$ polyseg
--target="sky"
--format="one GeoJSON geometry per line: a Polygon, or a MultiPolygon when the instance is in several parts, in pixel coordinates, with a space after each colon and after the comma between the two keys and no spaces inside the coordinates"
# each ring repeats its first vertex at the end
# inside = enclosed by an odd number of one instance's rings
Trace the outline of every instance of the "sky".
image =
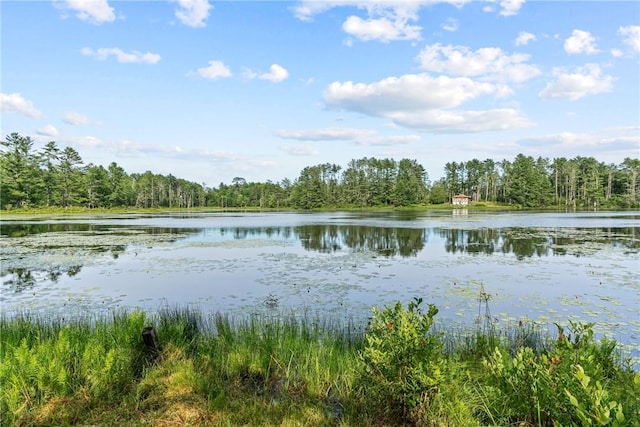
{"type": "Polygon", "coordinates": [[[424,166],[432,182],[443,176],[445,163],[478,159],[511,160],[520,153],[538,158],[591,156],[602,162],[620,164],[625,157],[640,158],[640,1],[429,0],[395,1],[217,1],[195,0],[145,1],[86,0],[22,1],[1,0],[0,91],[2,138],[14,132],[33,138],[37,150],[49,141],[78,150],[85,164],[105,165],[115,162],[128,172],[170,174],[214,188],[239,176],[250,182],[295,180],[303,167],[332,162],[346,168],[350,160],[364,157],[414,159],[424,166]]]}

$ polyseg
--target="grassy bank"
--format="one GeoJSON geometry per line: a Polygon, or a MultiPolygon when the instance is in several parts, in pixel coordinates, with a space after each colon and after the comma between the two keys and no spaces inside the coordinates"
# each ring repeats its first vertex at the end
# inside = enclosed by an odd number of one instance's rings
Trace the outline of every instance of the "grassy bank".
{"type": "MultiPolygon", "coordinates": [[[[180,213],[189,212],[294,212],[300,212],[305,210],[292,208],[262,208],[254,206],[240,207],[227,207],[223,208],[212,206],[207,207],[177,208],[143,208],[125,207],[103,208],[69,207],[36,207],[4,209],[0,211],[0,217],[11,219],[12,217],[21,218],[32,216],[59,215],[100,215],[133,213],[142,214],[180,213]]],[[[447,203],[445,204],[433,204],[393,207],[394,206],[376,206],[360,207],[351,205],[329,206],[311,210],[316,212],[331,211],[368,211],[372,212],[393,210],[403,211],[446,210],[457,209],[461,207],[447,203]]],[[[471,203],[466,209],[471,210],[501,211],[506,210],[527,210],[519,206],[489,202],[471,203]]],[[[542,209],[557,210],[556,206],[546,208],[533,208],[529,210],[538,210],[542,209]]]]}
{"type": "Polygon", "coordinates": [[[374,310],[368,326],[333,323],[326,319],[298,319],[285,317],[233,319],[186,309],[171,309],[152,315],[136,311],[67,321],[24,315],[0,318],[0,405],[2,425],[256,425],[321,426],[438,425],[449,426],[500,425],[506,426],[597,425],[637,426],[640,421],[640,376],[617,353],[614,341],[595,341],[590,325],[576,324],[552,337],[529,324],[516,325],[509,330],[497,330],[487,324],[468,331],[435,330],[433,320],[438,308],[415,300],[405,307],[399,304],[374,310]],[[151,325],[156,338],[144,342],[141,332],[151,325]]]}

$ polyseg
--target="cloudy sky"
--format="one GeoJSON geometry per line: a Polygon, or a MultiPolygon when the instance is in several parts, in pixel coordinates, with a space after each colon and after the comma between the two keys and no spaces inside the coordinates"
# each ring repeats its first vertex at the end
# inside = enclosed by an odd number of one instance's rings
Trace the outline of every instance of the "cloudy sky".
{"type": "Polygon", "coordinates": [[[626,157],[640,158],[640,3],[636,1],[534,1],[514,0],[472,1],[463,0],[363,1],[222,1],[188,0],[159,1],[63,0],[56,1],[1,1],[1,77],[2,137],[15,131],[33,138],[38,149],[49,140],[77,149],[86,163],[109,165],[113,160],[130,172],[171,174],[213,187],[241,176],[250,181],[295,179],[303,167],[328,162],[346,166],[350,159],[366,157],[417,159],[434,180],[442,176],[445,162],[475,159],[511,159],[519,153],[547,157],[593,156],[601,161],[619,163],[626,157]]]}

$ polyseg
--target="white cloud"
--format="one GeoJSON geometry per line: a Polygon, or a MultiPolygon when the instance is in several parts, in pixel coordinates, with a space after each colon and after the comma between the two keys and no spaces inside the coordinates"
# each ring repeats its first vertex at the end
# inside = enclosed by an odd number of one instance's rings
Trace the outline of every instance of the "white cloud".
{"type": "Polygon", "coordinates": [[[371,116],[391,119],[396,125],[437,133],[472,132],[507,129],[527,126],[531,123],[514,109],[500,109],[484,111],[450,111],[457,106],[483,95],[501,96],[504,91],[504,86],[474,80],[464,77],[453,78],[444,76],[434,77],[423,74],[392,77],[370,84],[347,82],[335,82],[329,85],[323,93],[324,101],[329,108],[340,109],[357,112],[371,116]]]}
{"type": "Polygon", "coordinates": [[[611,51],[610,52],[613,57],[620,57],[624,56],[624,52],[622,50],[618,49],[611,49],[611,51]]]}
{"type": "Polygon", "coordinates": [[[69,142],[73,145],[78,147],[87,148],[95,148],[102,147],[109,148],[110,144],[96,137],[90,136],[85,136],[83,137],[78,137],[70,139],[69,142]]]}
{"type": "Polygon", "coordinates": [[[260,74],[250,70],[246,70],[243,74],[245,78],[252,79],[259,78],[257,79],[267,80],[276,83],[286,80],[289,76],[289,72],[283,67],[278,64],[271,64],[269,73],[262,73],[260,74]]]}
{"type": "Polygon", "coordinates": [[[298,145],[283,145],[278,148],[286,152],[291,155],[298,156],[315,156],[319,154],[319,152],[316,148],[311,145],[307,144],[302,144],[298,145]]]}
{"type": "Polygon", "coordinates": [[[417,19],[417,16],[392,16],[394,15],[377,18],[373,18],[363,19],[357,16],[351,16],[344,22],[342,27],[345,32],[361,40],[365,41],[378,40],[385,43],[395,40],[416,40],[420,39],[421,26],[411,25],[407,21],[417,19]]]}
{"type": "Polygon", "coordinates": [[[35,132],[39,135],[50,137],[56,137],[59,133],[57,129],[52,125],[47,125],[39,129],[35,132]]]}
{"type": "Polygon", "coordinates": [[[501,9],[500,15],[505,16],[512,16],[517,14],[522,6],[525,2],[525,0],[504,0],[500,2],[501,9]]]}
{"type": "Polygon", "coordinates": [[[209,160],[226,161],[231,161],[238,160],[239,156],[231,151],[225,150],[212,150],[206,149],[204,150],[199,150],[195,153],[197,158],[204,158],[209,160]]]}
{"type": "Polygon", "coordinates": [[[324,90],[323,97],[327,105],[332,108],[356,111],[371,115],[381,116],[397,110],[450,108],[458,106],[464,102],[488,94],[494,94],[497,88],[494,84],[479,82],[463,77],[451,78],[446,76],[432,77],[427,74],[410,74],[399,77],[392,77],[370,84],[347,82],[333,82],[324,90]]]}
{"type": "Polygon", "coordinates": [[[536,37],[533,33],[525,32],[523,31],[518,34],[518,36],[515,41],[515,45],[517,46],[521,46],[526,45],[530,42],[532,41],[536,41],[536,37]]]}
{"type": "Polygon", "coordinates": [[[216,60],[208,61],[208,65],[209,66],[197,69],[196,73],[200,76],[207,79],[214,79],[230,77],[232,76],[230,69],[221,61],[216,60]]]}
{"type": "Polygon", "coordinates": [[[539,93],[540,98],[567,98],[574,101],[586,96],[609,92],[613,89],[613,85],[614,77],[603,74],[598,64],[588,64],[582,67],[578,67],[573,73],[567,72],[562,68],[556,68],[553,72],[556,80],[547,84],[544,90],[539,93]]]}
{"type": "Polygon", "coordinates": [[[441,26],[441,28],[445,30],[445,31],[454,32],[458,30],[458,22],[456,19],[452,18],[448,18],[441,26]]]}
{"type": "Polygon", "coordinates": [[[355,7],[365,11],[366,16],[351,15],[344,22],[342,26],[344,31],[354,37],[365,41],[378,40],[386,43],[395,40],[420,40],[422,27],[412,24],[419,19],[417,13],[421,7],[441,3],[448,3],[459,7],[471,0],[414,0],[409,2],[393,0],[372,1],[360,0],[341,0],[329,1],[303,0],[293,7],[294,14],[299,19],[305,21],[311,21],[315,15],[325,12],[330,9],[338,7],[355,7]]]}
{"type": "Polygon", "coordinates": [[[637,53],[640,52],[640,26],[629,26],[625,27],[620,27],[618,32],[622,37],[625,44],[631,47],[632,51],[637,53]]]}
{"type": "Polygon", "coordinates": [[[345,140],[357,140],[375,135],[375,131],[366,129],[348,128],[326,128],[322,129],[292,130],[279,129],[273,133],[281,138],[308,141],[322,141],[345,140]]]}
{"type": "Polygon", "coordinates": [[[346,141],[353,142],[360,145],[381,146],[399,145],[412,143],[420,140],[419,135],[378,135],[376,131],[367,129],[351,128],[324,128],[322,129],[288,130],[284,129],[277,130],[273,133],[281,138],[305,141],[346,141]]]}
{"type": "Polygon", "coordinates": [[[94,51],[93,49],[85,47],[81,51],[82,54],[86,56],[92,56],[101,61],[105,60],[110,56],[114,56],[119,63],[135,63],[156,64],[161,60],[161,56],[150,52],[142,53],[137,51],[133,51],[129,53],[125,52],[118,48],[100,48],[94,51]]]}
{"type": "Polygon", "coordinates": [[[429,132],[441,134],[448,133],[471,133],[504,130],[527,127],[533,125],[530,121],[514,109],[495,109],[480,111],[458,111],[436,110],[397,112],[388,115],[398,125],[429,132]]]}
{"type": "Polygon", "coordinates": [[[260,79],[267,80],[275,83],[280,82],[288,78],[289,74],[287,70],[281,66],[277,64],[272,64],[270,67],[270,72],[262,74],[257,77],[260,79]]]}
{"type": "Polygon", "coordinates": [[[428,6],[440,3],[450,4],[459,7],[471,1],[472,0],[413,0],[409,2],[400,2],[397,0],[381,0],[377,1],[363,0],[332,0],[328,1],[308,0],[301,0],[292,9],[296,18],[305,21],[311,21],[315,15],[325,12],[333,8],[340,7],[356,7],[362,9],[373,10],[396,9],[406,9],[417,10],[421,7],[428,6]]]}
{"type": "Polygon", "coordinates": [[[76,125],[88,125],[93,122],[87,117],[79,113],[75,112],[65,112],[62,118],[63,121],[69,124],[76,125]]]}
{"type": "Polygon", "coordinates": [[[295,17],[300,20],[309,22],[313,20],[313,16],[324,12],[332,8],[338,6],[328,1],[308,1],[301,1],[291,8],[293,12],[295,17]]]}
{"type": "Polygon", "coordinates": [[[250,158],[243,161],[239,162],[237,168],[249,171],[255,171],[255,169],[260,169],[269,168],[273,169],[279,166],[275,161],[269,160],[250,159],[250,158]]]}
{"type": "Polygon", "coordinates": [[[392,135],[390,136],[381,136],[369,137],[356,140],[355,142],[361,145],[370,146],[393,146],[409,144],[414,143],[420,141],[420,136],[416,135],[392,135]]]}
{"type": "Polygon", "coordinates": [[[579,153],[583,156],[585,152],[595,152],[610,153],[618,151],[629,152],[637,151],[640,144],[640,128],[636,127],[628,127],[624,128],[613,128],[601,129],[590,133],[562,132],[550,134],[537,135],[522,139],[516,142],[521,146],[532,147],[549,150],[549,149],[558,150],[571,153],[579,153]]]}
{"type": "Polygon", "coordinates": [[[18,113],[33,118],[38,118],[42,117],[42,113],[33,106],[32,102],[26,99],[19,93],[14,93],[10,94],[0,93],[0,110],[4,113],[18,113]]]}
{"type": "Polygon", "coordinates": [[[176,0],[178,7],[176,10],[175,15],[182,23],[188,26],[196,28],[206,26],[206,21],[213,6],[209,4],[208,0],[176,0]]]}
{"type": "Polygon", "coordinates": [[[599,51],[596,45],[595,38],[589,32],[581,30],[575,29],[570,37],[565,40],[564,44],[564,48],[567,53],[572,54],[578,54],[582,53],[587,54],[595,54],[599,51]]]}
{"type": "Polygon", "coordinates": [[[98,25],[106,22],[110,22],[116,20],[114,9],[108,5],[107,0],[66,0],[62,3],[62,7],[73,10],[77,12],[76,16],[80,19],[98,25]]]}
{"type": "Polygon", "coordinates": [[[525,63],[529,60],[530,55],[517,53],[509,55],[496,47],[481,48],[475,51],[463,46],[457,46],[434,44],[423,48],[417,57],[421,68],[428,71],[451,74],[461,76],[482,77],[488,80],[522,82],[537,76],[541,73],[537,66],[525,63]]]}
{"type": "Polygon", "coordinates": [[[204,149],[191,149],[185,148],[179,145],[169,145],[147,144],[124,139],[122,140],[105,140],[92,136],[79,137],[69,138],[64,141],[75,147],[104,150],[118,157],[131,158],[146,158],[153,156],[191,161],[196,160],[209,160],[225,162],[244,160],[241,156],[229,151],[204,149]]]}

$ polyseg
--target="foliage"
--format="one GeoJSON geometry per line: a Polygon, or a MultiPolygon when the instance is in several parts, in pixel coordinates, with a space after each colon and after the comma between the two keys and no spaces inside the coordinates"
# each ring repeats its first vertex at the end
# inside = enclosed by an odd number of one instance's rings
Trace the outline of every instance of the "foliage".
{"type": "Polygon", "coordinates": [[[528,425],[562,426],[575,425],[603,425],[630,426],[640,418],[625,418],[625,413],[637,413],[638,407],[627,395],[638,395],[637,384],[632,383],[633,373],[629,370],[625,375],[616,364],[615,343],[606,339],[598,342],[593,339],[593,324],[570,323],[570,333],[566,334],[564,328],[558,326],[559,331],[558,338],[552,349],[537,354],[530,346],[521,346],[512,358],[502,349],[497,347],[483,363],[488,375],[482,388],[488,402],[485,415],[487,419],[502,425],[521,423],[528,425]],[[509,405],[504,404],[506,398],[510,401],[509,405]],[[591,378],[598,378],[594,385],[591,378]]]}
{"type": "MultiPolygon", "coordinates": [[[[134,382],[135,375],[141,371],[142,351],[138,337],[145,320],[144,313],[133,313],[129,315],[115,314],[111,322],[99,321],[92,327],[87,323],[56,325],[52,328],[37,328],[27,336],[11,333],[12,324],[3,319],[2,362],[0,369],[0,383],[5,394],[0,403],[1,413],[18,415],[55,397],[68,397],[79,393],[90,399],[113,399],[125,392],[134,382]],[[11,328],[5,338],[3,330],[11,328]]],[[[17,319],[17,327],[31,323],[26,319],[17,319]]]]}
{"type": "Polygon", "coordinates": [[[0,426],[39,425],[341,425],[345,426],[408,425],[636,426],[640,420],[640,374],[621,364],[612,341],[593,339],[592,325],[572,323],[567,331],[559,327],[559,337],[548,347],[539,342],[548,342],[528,331],[475,331],[471,334],[433,331],[433,318],[438,310],[431,304],[424,313],[419,298],[402,307],[401,303],[376,310],[366,331],[352,324],[344,324],[328,319],[287,317],[283,315],[234,319],[220,315],[209,315],[187,308],[164,309],[153,315],[137,312],[118,312],[109,317],[89,317],[70,320],[20,315],[12,318],[0,317],[0,426]],[[162,352],[151,359],[140,342],[143,327],[155,325],[162,352]]]}
{"type": "Polygon", "coordinates": [[[382,409],[391,420],[399,418],[421,424],[432,400],[444,379],[443,374],[442,344],[440,336],[432,333],[433,317],[439,312],[434,305],[430,304],[425,314],[421,309],[422,298],[416,298],[405,309],[400,302],[382,309],[374,308],[372,318],[365,337],[366,342],[362,352],[362,357],[365,367],[362,377],[362,385],[365,395],[382,409]]]}
{"type": "Polygon", "coordinates": [[[497,162],[491,159],[446,163],[443,178],[431,184],[425,168],[414,159],[364,158],[351,160],[344,169],[339,165],[328,163],[305,167],[293,183],[287,177],[279,182],[250,182],[241,177],[233,177],[230,185],[222,183],[215,187],[149,171],[128,173],[113,161],[106,168],[102,165],[84,164],[80,153],[71,147],[60,147],[52,140],[36,152],[32,138],[12,133],[1,142],[0,163],[0,208],[63,207],[107,208],[128,207],[149,209],[156,208],[281,208],[314,209],[333,207],[355,208],[420,206],[427,203],[444,204],[457,194],[468,194],[476,207],[486,203],[498,203],[524,207],[591,208],[640,206],[640,159],[627,158],[619,165],[601,163],[591,157],[537,159],[519,154],[513,161],[505,160],[497,162]]]}

